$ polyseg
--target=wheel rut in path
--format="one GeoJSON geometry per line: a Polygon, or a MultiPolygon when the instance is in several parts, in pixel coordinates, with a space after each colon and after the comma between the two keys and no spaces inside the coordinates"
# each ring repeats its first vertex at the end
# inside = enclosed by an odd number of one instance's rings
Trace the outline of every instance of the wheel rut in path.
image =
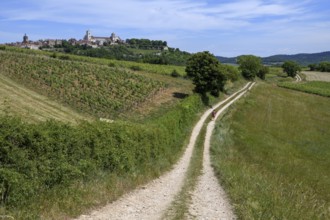
{"type": "MultiPolygon", "coordinates": [[[[209,116],[213,109],[208,109],[201,117],[193,129],[189,143],[183,155],[176,165],[174,166],[172,170],[166,173],[162,176],[139,188],[123,196],[117,200],[109,204],[104,207],[94,211],[87,215],[82,215],[77,219],[82,220],[94,220],[109,219],[113,220],[136,219],[149,220],[161,219],[164,213],[173,201],[182,188],[187,170],[189,165],[195,143],[205,121],[209,116]]],[[[252,83],[247,83],[245,87],[227,98],[227,99],[215,105],[214,108],[217,108],[248,88],[252,83]]]]}
{"type": "Polygon", "coordinates": [[[189,207],[189,215],[186,217],[189,219],[224,219],[228,220],[232,219],[236,219],[231,206],[224,190],[220,185],[211,165],[210,154],[210,146],[211,138],[215,124],[215,120],[231,105],[237,100],[244,95],[247,91],[251,89],[255,83],[252,83],[248,89],[241,93],[217,111],[217,112],[213,120],[208,124],[204,143],[203,162],[203,166],[202,175],[198,178],[198,182],[196,188],[192,194],[192,199],[191,203],[189,207]]]}

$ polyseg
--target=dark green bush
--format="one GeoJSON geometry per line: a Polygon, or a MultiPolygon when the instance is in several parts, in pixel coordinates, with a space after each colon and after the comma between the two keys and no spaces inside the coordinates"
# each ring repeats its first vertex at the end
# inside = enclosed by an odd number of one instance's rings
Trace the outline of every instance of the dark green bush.
{"type": "Polygon", "coordinates": [[[174,69],[171,74],[172,77],[178,77],[181,75],[176,71],[178,70],[174,69]]]}
{"type": "Polygon", "coordinates": [[[145,124],[138,124],[127,122],[116,122],[112,123],[100,122],[83,122],[77,126],[72,126],[60,122],[50,121],[38,124],[27,124],[16,118],[6,117],[0,117],[0,189],[1,203],[9,207],[18,207],[28,203],[29,199],[33,199],[42,193],[56,186],[66,187],[78,180],[92,178],[94,173],[99,171],[124,175],[133,173],[142,174],[147,170],[153,170],[157,172],[166,168],[175,160],[182,149],[184,140],[189,133],[191,127],[197,116],[196,114],[202,107],[199,96],[190,96],[179,105],[159,118],[145,124]]]}
{"type": "Polygon", "coordinates": [[[131,70],[136,71],[140,71],[143,69],[141,67],[137,65],[134,65],[130,67],[131,70]]]}

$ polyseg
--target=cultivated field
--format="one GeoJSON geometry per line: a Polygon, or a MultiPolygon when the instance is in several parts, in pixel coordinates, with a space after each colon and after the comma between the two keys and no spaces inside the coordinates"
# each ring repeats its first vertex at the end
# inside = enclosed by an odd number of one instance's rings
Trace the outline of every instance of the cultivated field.
{"type": "Polygon", "coordinates": [[[326,72],[320,72],[306,71],[302,71],[302,73],[306,75],[306,80],[309,81],[325,81],[330,82],[330,73],[326,72]]]}
{"type": "Polygon", "coordinates": [[[18,116],[23,117],[25,121],[32,122],[36,122],[45,121],[49,119],[54,119],[59,121],[72,123],[74,124],[82,120],[91,120],[91,118],[78,113],[70,108],[62,105],[56,102],[51,100],[47,97],[41,95],[16,83],[10,79],[1,74],[0,75],[0,114],[3,115],[18,116]]]}

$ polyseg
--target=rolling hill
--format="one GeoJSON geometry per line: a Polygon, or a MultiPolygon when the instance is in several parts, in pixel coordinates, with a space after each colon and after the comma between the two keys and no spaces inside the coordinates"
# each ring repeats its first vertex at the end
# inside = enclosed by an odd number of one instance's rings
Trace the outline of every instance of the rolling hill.
{"type": "MultiPolygon", "coordinates": [[[[326,51],[328,52],[312,53],[303,53],[292,55],[275,55],[267,57],[263,57],[261,58],[263,63],[265,64],[272,65],[278,65],[288,60],[294,61],[300,64],[301,65],[306,66],[310,64],[319,63],[323,61],[330,61],[330,51],[326,51]]],[[[237,57],[227,57],[217,56],[217,58],[221,61],[219,62],[225,63],[236,64],[236,61],[237,57]]]]}

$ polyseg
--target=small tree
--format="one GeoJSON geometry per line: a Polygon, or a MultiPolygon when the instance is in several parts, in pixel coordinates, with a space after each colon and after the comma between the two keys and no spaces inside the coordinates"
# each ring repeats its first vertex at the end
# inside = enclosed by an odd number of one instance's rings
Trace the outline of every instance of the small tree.
{"type": "Polygon", "coordinates": [[[187,76],[192,79],[193,83],[195,86],[195,92],[199,93],[205,96],[208,91],[214,96],[218,96],[221,90],[222,92],[226,81],[225,75],[220,63],[217,58],[213,55],[206,51],[204,52],[200,52],[195,54],[188,59],[186,69],[187,76]]]}
{"type": "Polygon", "coordinates": [[[269,67],[267,66],[261,66],[261,67],[258,72],[257,75],[260,79],[264,80],[265,79],[265,75],[269,73],[269,67]]]}
{"type": "Polygon", "coordinates": [[[257,75],[262,66],[261,62],[261,58],[251,55],[245,55],[238,57],[237,63],[239,64],[239,68],[241,71],[243,76],[248,79],[254,79],[257,75]]]}
{"type": "Polygon", "coordinates": [[[282,67],[284,72],[288,74],[287,75],[291,77],[295,77],[297,73],[301,71],[301,69],[298,63],[297,63],[293,61],[287,61],[283,63],[282,67]]]}

